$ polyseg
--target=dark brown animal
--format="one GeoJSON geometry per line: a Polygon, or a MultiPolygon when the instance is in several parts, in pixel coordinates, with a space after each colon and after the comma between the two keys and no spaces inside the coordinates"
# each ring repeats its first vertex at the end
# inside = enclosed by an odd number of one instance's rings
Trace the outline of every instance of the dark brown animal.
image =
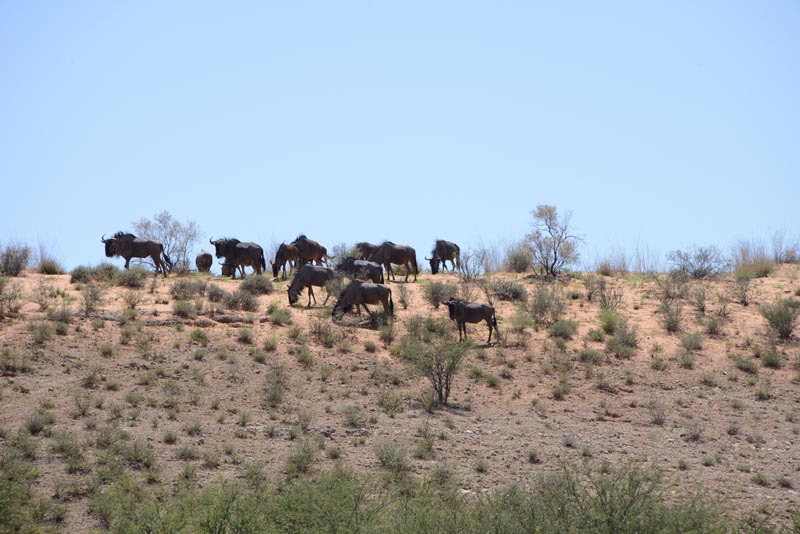
{"type": "MultiPolygon", "coordinates": [[[[295,274],[288,289],[288,296],[290,305],[295,304],[298,300],[300,292],[307,287],[309,298],[307,307],[311,307],[311,299],[314,298],[314,304],[317,304],[315,296],[313,292],[313,286],[324,287],[327,282],[335,277],[335,272],[329,268],[307,264],[301,266],[295,274]]],[[[328,294],[323,305],[327,303],[330,294],[328,294]]]]}
{"type": "Polygon", "coordinates": [[[326,248],[317,242],[306,237],[305,235],[301,234],[291,244],[297,248],[299,260],[301,265],[306,263],[313,262],[320,266],[324,264],[327,265],[328,256],[326,248]]]}
{"type": "Polygon", "coordinates": [[[394,274],[391,268],[391,264],[404,265],[406,272],[405,280],[407,283],[409,274],[413,272],[415,282],[418,274],[418,269],[415,250],[411,246],[397,245],[388,241],[381,244],[379,248],[368,260],[370,261],[383,264],[391,280],[395,279],[394,274]]]}
{"type": "Polygon", "coordinates": [[[367,304],[377,304],[380,302],[383,306],[384,312],[391,316],[393,315],[394,307],[390,288],[387,285],[364,282],[360,280],[353,280],[340,294],[335,305],[332,313],[334,316],[343,314],[351,310],[355,304],[356,310],[360,316],[360,307],[363,307],[367,314],[370,314],[367,304]]]}
{"type": "MultiPolygon", "coordinates": [[[[230,262],[226,261],[221,264],[221,272],[222,276],[235,276],[237,266],[230,262]]],[[[242,270],[242,276],[244,276],[243,269],[242,270]]]]}
{"type": "Polygon", "coordinates": [[[252,266],[256,274],[261,274],[263,270],[266,270],[266,263],[262,247],[255,243],[251,242],[242,242],[237,239],[229,238],[225,238],[214,241],[210,238],[210,243],[215,246],[215,254],[217,258],[225,258],[227,263],[233,263],[232,275],[235,279],[236,267],[238,267],[243,279],[244,275],[244,266],[252,266]]]}
{"type": "Polygon", "coordinates": [[[341,263],[337,265],[335,271],[348,274],[353,278],[358,278],[380,284],[384,283],[383,267],[377,263],[364,260],[358,260],[352,257],[347,257],[341,263]]]}
{"type": "Polygon", "coordinates": [[[452,269],[460,269],[460,247],[454,243],[442,240],[437,240],[433,249],[431,258],[424,258],[430,262],[432,274],[438,274],[440,263],[443,270],[447,270],[446,261],[450,261],[452,269]]]}
{"type": "Polygon", "coordinates": [[[444,302],[448,307],[449,317],[456,322],[459,330],[459,342],[462,338],[462,329],[464,339],[467,339],[466,323],[478,323],[485,320],[489,330],[489,337],[486,343],[491,343],[491,339],[493,328],[499,334],[494,307],[488,304],[469,302],[452,298],[444,302]]]}
{"type": "Polygon", "coordinates": [[[379,248],[379,246],[366,242],[358,242],[355,246],[359,253],[359,260],[366,260],[376,252],[379,248]]]}
{"type": "Polygon", "coordinates": [[[169,270],[172,270],[173,265],[162,244],[156,241],[144,238],[138,238],[132,234],[119,231],[111,238],[106,239],[103,234],[101,241],[105,246],[105,253],[106,257],[122,256],[125,260],[124,268],[129,270],[129,265],[131,258],[150,258],[155,266],[155,270],[156,275],[160,272],[166,277],[169,270]]]}
{"type": "Polygon", "coordinates": [[[211,254],[205,251],[201,251],[196,257],[195,262],[198,272],[209,273],[213,263],[213,258],[211,254]]]}
{"type": "Polygon", "coordinates": [[[275,278],[278,278],[278,271],[282,269],[282,279],[286,280],[286,264],[288,261],[290,269],[289,272],[291,273],[297,265],[299,255],[297,247],[291,244],[281,243],[277,250],[275,260],[271,262],[272,271],[275,278]]]}

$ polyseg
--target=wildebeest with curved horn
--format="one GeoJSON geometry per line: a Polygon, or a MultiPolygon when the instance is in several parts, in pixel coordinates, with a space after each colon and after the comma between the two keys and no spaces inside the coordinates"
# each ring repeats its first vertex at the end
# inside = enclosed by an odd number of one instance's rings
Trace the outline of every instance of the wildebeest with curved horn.
{"type": "Polygon", "coordinates": [[[379,246],[366,242],[360,242],[355,244],[355,248],[359,251],[359,260],[366,260],[376,252],[379,248],[379,246]]]}
{"type": "Polygon", "coordinates": [[[448,306],[449,317],[456,322],[459,330],[459,342],[462,338],[462,329],[464,339],[467,339],[466,323],[477,323],[485,321],[489,329],[489,337],[486,343],[491,343],[492,330],[494,329],[499,334],[494,307],[488,304],[469,302],[451,298],[450,300],[442,302],[448,306]]]}
{"type": "Polygon", "coordinates": [[[227,263],[231,263],[233,267],[231,275],[235,278],[236,270],[238,266],[244,278],[244,266],[252,266],[256,274],[261,274],[263,270],[266,270],[266,263],[262,247],[255,243],[251,242],[242,242],[237,239],[231,238],[223,238],[215,241],[210,238],[210,243],[215,246],[215,254],[217,258],[225,258],[227,263]]]}
{"type": "Polygon", "coordinates": [[[287,276],[286,273],[286,263],[289,263],[290,271],[290,275],[297,265],[299,255],[299,251],[295,245],[282,243],[277,250],[274,262],[271,259],[271,264],[273,275],[276,279],[278,276],[278,271],[282,269],[283,276],[281,277],[285,280],[287,276]]]}
{"type": "Polygon", "coordinates": [[[437,240],[433,249],[431,258],[424,258],[430,262],[432,275],[438,273],[440,263],[443,270],[447,270],[446,261],[450,260],[452,269],[460,269],[460,247],[454,243],[442,240],[437,240]]]}
{"type": "MultiPolygon", "coordinates": [[[[298,300],[300,292],[307,287],[309,298],[307,307],[311,307],[311,299],[314,298],[314,304],[317,304],[315,296],[313,292],[313,286],[323,287],[329,281],[335,277],[335,272],[330,268],[305,264],[298,269],[294,276],[288,289],[288,296],[290,305],[295,304],[298,300]]],[[[330,294],[328,294],[323,305],[328,301],[330,294]]]]}
{"type": "Polygon", "coordinates": [[[359,260],[352,257],[348,257],[335,267],[336,271],[348,274],[353,278],[359,278],[380,284],[384,283],[383,267],[377,263],[364,260],[359,260]]]}
{"type": "Polygon", "coordinates": [[[213,259],[211,254],[206,251],[201,251],[196,257],[195,262],[198,272],[206,273],[210,272],[213,263],[213,259]]]}
{"type": "Polygon", "coordinates": [[[374,262],[384,265],[390,279],[395,280],[394,274],[391,268],[391,264],[404,265],[406,272],[405,280],[407,283],[409,274],[413,271],[415,282],[418,274],[418,269],[415,250],[412,247],[403,245],[397,245],[389,241],[385,241],[379,248],[368,260],[374,262]]]}
{"type": "Polygon", "coordinates": [[[349,311],[355,304],[356,310],[360,316],[360,307],[363,307],[367,314],[370,314],[367,304],[377,304],[380,302],[383,306],[384,312],[389,315],[393,315],[394,309],[391,291],[391,288],[385,285],[365,282],[358,280],[353,280],[340,294],[334,307],[332,314],[335,316],[349,311]]]}
{"type": "Polygon", "coordinates": [[[328,256],[326,248],[316,241],[309,239],[304,234],[300,234],[291,244],[297,247],[299,260],[301,264],[312,262],[319,266],[327,263],[328,256]]]}
{"type": "Polygon", "coordinates": [[[126,260],[123,268],[128,269],[131,258],[145,258],[150,257],[154,264],[156,269],[155,274],[162,272],[164,277],[167,277],[167,273],[172,269],[173,265],[162,244],[156,241],[144,238],[139,238],[132,234],[119,231],[110,238],[106,239],[103,234],[101,241],[105,246],[105,253],[106,257],[120,256],[126,260]]]}

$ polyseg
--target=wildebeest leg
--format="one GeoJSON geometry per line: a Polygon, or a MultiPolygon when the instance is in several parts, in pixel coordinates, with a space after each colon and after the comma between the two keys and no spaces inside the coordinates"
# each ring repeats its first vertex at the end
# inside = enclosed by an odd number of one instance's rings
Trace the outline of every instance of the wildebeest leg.
{"type": "Polygon", "coordinates": [[[326,289],[326,298],[324,302],[323,301],[323,305],[324,307],[327,303],[327,302],[331,295],[330,294],[327,290],[327,287],[326,289]]]}
{"type": "Polygon", "coordinates": [[[126,258],[126,261],[124,267],[125,269],[129,269],[129,263],[131,258],[126,258]]]}
{"type": "MultiPolygon", "coordinates": [[[[365,302],[360,304],[364,309],[367,315],[369,316],[370,314],[370,312],[365,302]]],[[[360,314],[360,310],[357,304],[357,309],[359,309],[359,316],[360,314]]]]}
{"type": "Polygon", "coordinates": [[[489,329],[489,337],[487,341],[487,345],[491,343],[492,332],[493,328],[490,317],[487,317],[486,320],[487,325],[489,329]]]}
{"type": "Polygon", "coordinates": [[[391,263],[386,263],[384,266],[388,274],[387,279],[391,280],[395,280],[394,274],[392,269],[391,267],[391,263]]]}
{"type": "Polygon", "coordinates": [[[311,307],[311,300],[313,296],[315,306],[317,303],[315,296],[313,292],[313,286],[309,284],[308,288],[308,292],[309,298],[307,307],[311,307]]]}

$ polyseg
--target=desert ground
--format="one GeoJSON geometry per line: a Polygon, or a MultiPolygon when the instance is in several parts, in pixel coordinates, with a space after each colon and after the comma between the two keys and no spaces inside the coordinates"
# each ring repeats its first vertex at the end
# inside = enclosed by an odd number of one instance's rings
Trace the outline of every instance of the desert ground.
{"type": "Polygon", "coordinates": [[[336,294],[324,305],[326,290],[316,288],[317,304],[307,308],[305,291],[296,305],[288,306],[285,280],[272,280],[273,292],[257,295],[253,311],[236,310],[209,298],[212,285],[230,295],[244,282],[202,274],[154,278],[150,273],[138,289],[100,282],[97,306],[85,314],[86,282],[72,283],[70,274],[47,276],[28,271],[6,282],[23,300],[0,321],[0,447],[7,450],[22,432],[34,443],[35,493],[60,507],[59,528],[66,532],[92,532],[106,526],[90,508],[91,494],[106,462],[109,436],[120,430],[145,459],[130,460],[134,476],[166,491],[191,478],[198,486],[241,477],[246,468],[258,463],[272,480],[292,476],[286,459],[303,439],[319,448],[309,472],[325,472],[338,466],[378,477],[384,469],[375,450],[387,444],[405,452],[410,476],[425,477],[446,468],[464,494],[479,494],[511,483],[530,484],[537,473],[559,470],[564,462],[621,465],[635,461],[660,468],[674,493],[700,492],[717,499],[736,516],[755,514],[786,526],[800,506],[800,349],[795,338],[777,341],[759,309],[780,299],[796,299],[800,292],[799,265],[780,265],[767,277],[753,279],[747,288],[747,306],[738,299],[741,289],[729,273],[706,281],[689,280],[677,303],[677,330],[668,333],[661,309],[665,275],[573,273],[548,283],[528,274],[494,273],[483,287],[510,281],[525,289],[528,303],[502,299],[475,284],[464,286],[458,273],[420,274],[416,282],[391,281],[395,314],[387,327],[354,312],[334,321],[331,312],[336,294]],[[398,349],[411,326],[433,317],[452,340],[459,337],[445,305],[434,307],[425,290],[437,283],[450,284],[472,300],[494,302],[501,339],[488,345],[486,323],[467,325],[471,346],[456,374],[447,406],[432,406],[430,381],[398,349]],[[602,280],[608,303],[635,334],[637,344],[630,354],[615,355],[602,331],[600,298],[591,289],[602,280]],[[534,322],[531,302],[541,286],[563,302],[562,320],[575,322],[576,330],[558,337],[546,321],[534,322]],[[175,283],[203,288],[193,295],[175,295],[175,283]]]}

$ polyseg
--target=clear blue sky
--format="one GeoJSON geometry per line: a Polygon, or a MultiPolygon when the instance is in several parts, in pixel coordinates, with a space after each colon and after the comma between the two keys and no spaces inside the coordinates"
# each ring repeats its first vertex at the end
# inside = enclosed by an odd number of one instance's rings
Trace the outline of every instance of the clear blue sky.
{"type": "Polygon", "coordinates": [[[573,213],[573,225],[585,236],[584,257],[645,244],[656,252],[712,243],[725,250],[738,238],[763,237],[778,229],[800,235],[800,3],[795,0],[628,2],[265,2],[0,1],[0,241],[48,242],[67,268],[103,261],[101,234],[130,228],[133,221],[167,210],[180,221],[196,220],[204,237],[227,235],[268,244],[305,233],[327,245],[389,239],[416,247],[421,260],[437,236],[469,246],[517,240],[530,230],[530,210],[542,202],[573,213]]]}

